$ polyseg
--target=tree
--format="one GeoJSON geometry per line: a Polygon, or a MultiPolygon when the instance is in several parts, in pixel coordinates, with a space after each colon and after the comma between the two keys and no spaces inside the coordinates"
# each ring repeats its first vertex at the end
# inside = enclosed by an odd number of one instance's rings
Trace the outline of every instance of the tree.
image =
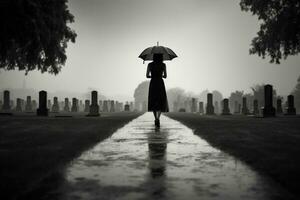
{"type": "Polygon", "coordinates": [[[242,99],[244,95],[244,91],[234,91],[236,92],[232,92],[229,98],[229,102],[230,108],[232,111],[235,111],[235,101],[239,102],[238,103],[238,104],[242,104],[242,99]]]}
{"type": "Polygon", "coordinates": [[[263,58],[270,56],[270,62],[279,64],[282,58],[286,59],[290,55],[297,55],[300,50],[300,1],[298,0],[241,0],[240,4],[242,11],[251,11],[254,15],[258,15],[258,19],[262,22],[259,30],[256,37],[252,41],[250,52],[250,54],[257,54],[263,58]]]}
{"type": "Polygon", "coordinates": [[[26,73],[36,69],[42,72],[48,72],[54,74],[59,73],[67,58],[66,53],[67,43],[70,41],[75,42],[76,34],[67,24],[74,21],[73,15],[68,11],[67,0],[2,0],[0,4],[0,22],[1,26],[0,37],[0,69],[11,70],[17,69],[26,71],[26,73]]]}
{"type": "Polygon", "coordinates": [[[148,102],[148,93],[150,81],[144,81],[138,85],[134,92],[134,97],[136,105],[137,104],[141,104],[145,102],[148,102]]]}
{"type": "Polygon", "coordinates": [[[297,110],[299,111],[300,109],[300,75],[298,79],[297,81],[298,81],[292,93],[293,96],[294,94],[294,101],[296,109],[297,110]]]}

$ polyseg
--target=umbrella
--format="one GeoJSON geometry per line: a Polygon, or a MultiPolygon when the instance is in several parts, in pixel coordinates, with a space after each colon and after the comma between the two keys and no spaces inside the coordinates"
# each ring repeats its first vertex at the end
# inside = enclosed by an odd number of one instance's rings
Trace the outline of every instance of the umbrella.
{"type": "Polygon", "coordinates": [[[150,47],[145,49],[139,56],[139,58],[143,59],[144,61],[149,60],[153,60],[153,55],[156,54],[163,54],[163,60],[172,60],[172,59],[177,57],[177,56],[174,52],[174,51],[167,47],[161,46],[160,47],[158,42],[157,45],[157,46],[150,47]]]}

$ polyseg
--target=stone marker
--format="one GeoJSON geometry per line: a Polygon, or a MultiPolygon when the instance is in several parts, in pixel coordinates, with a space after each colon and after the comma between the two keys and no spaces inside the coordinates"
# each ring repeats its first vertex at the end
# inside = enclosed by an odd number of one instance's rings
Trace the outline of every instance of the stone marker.
{"type": "Polygon", "coordinates": [[[89,112],[90,106],[90,100],[85,100],[84,112],[89,112]]]}
{"type": "Polygon", "coordinates": [[[7,90],[6,89],[3,93],[3,103],[2,110],[5,111],[10,111],[11,109],[10,92],[7,90]]]}
{"type": "Polygon", "coordinates": [[[97,91],[92,91],[91,94],[91,103],[88,116],[100,116],[99,112],[98,99],[98,95],[97,91]]]}
{"type": "Polygon", "coordinates": [[[282,101],[279,97],[276,102],[277,103],[276,110],[277,114],[282,114],[283,112],[282,105],[282,101]]]}
{"type": "Polygon", "coordinates": [[[110,112],[115,112],[115,103],[112,99],[110,102],[110,112]]]}
{"type": "Polygon", "coordinates": [[[223,104],[222,115],[231,115],[229,107],[229,99],[225,98],[224,100],[223,98],[223,104]]]}
{"type": "Polygon", "coordinates": [[[294,104],[294,97],[293,95],[289,95],[288,98],[288,105],[286,109],[286,115],[296,115],[296,110],[294,104]]]}
{"type": "Polygon", "coordinates": [[[253,101],[253,113],[254,115],[258,115],[259,113],[259,109],[258,100],[256,99],[254,100],[253,101]]]}
{"type": "Polygon", "coordinates": [[[207,99],[206,114],[208,115],[212,115],[216,114],[214,112],[213,99],[213,95],[212,93],[208,93],[207,95],[207,99]]]}
{"type": "Polygon", "coordinates": [[[18,112],[22,112],[22,100],[19,98],[17,98],[17,99],[16,103],[17,101],[16,106],[16,111],[18,112]]]}
{"type": "Polygon", "coordinates": [[[197,109],[196,98],[192,98],[191,107],[191,112],[194,113],[198,110],[197,109]]]}
{"type": "Polygon", "coordinates": [[[76,98],[72,98],[72,103],[71,112],[78,112],[78,100],[76,98]]]}
{"type": "Polygon", "coordinates": [[[47,108],[50,110],[52,108],[52,104],[50,98],[47,102],[47,108]]]}
{"type": "Polygon", "coordinates": [[[33,108],[32,107],[32,103],[31,96],[27,96],[26,100],[25,111],[28,112],[32,112],[33,108]]]}
{"type": "Polygon", "coordinates": [[[264,88],[264,104],[263,113],[263,117],[275,117],[275,112],[276,114],[275,108],[273,106],[273,89],[272,85],[265,85],[264,88]]]}
{"type": "Polygon", "coordinates": [[[40,116],[48,116],[47,100],[47,92],[45,91],[40,91],[39,94],[39,106],[37,110],[37,115],[40,116]]]}
{"type": "Polygon", "coordinates": [[[242,102],[242,114],[247,115],[249,114],[249,110],[247,106],[247,98],[245,97],[243,97],[242,102]]]}
{"type": "Polygon", "coordinates": [[[69,99],[67,98],[65,98],[64,105],[64,111],[66,112],[70,112],[69,99]]]}
{"type": "Polygon", "coordinates": [[[57,112],[55,113],[59,112],[59,107],[58,98],[56,97],[54,97],[53,100],[52,112],[57,112]]]}
{"type": "Polygon", "coordinates": [[[130,111],[130,105],[129,104],[125,104],[124,109],[124,111],[130,111]]]}
{"type": "Polygon", "coordinates": [[[200,114],[204,114],[204,104],[201,100],[201,102],[199,102],[199,112],[200,114]]]}

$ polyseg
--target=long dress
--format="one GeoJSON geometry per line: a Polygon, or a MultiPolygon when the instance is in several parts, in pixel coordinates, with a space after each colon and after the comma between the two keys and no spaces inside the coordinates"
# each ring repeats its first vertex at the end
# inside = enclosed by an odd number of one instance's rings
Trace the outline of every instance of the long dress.
{"type": "Polygon", "coordinates": [[[151,75],[151,79],[149,87],[148,100],[148,111],[155,111],[168,112],[169,110],[167,98],[164,82],[162,77],[163,73],[163,69],[167,66],[163,63],[156,63],[152,62],[148,65],[151,75]]]}

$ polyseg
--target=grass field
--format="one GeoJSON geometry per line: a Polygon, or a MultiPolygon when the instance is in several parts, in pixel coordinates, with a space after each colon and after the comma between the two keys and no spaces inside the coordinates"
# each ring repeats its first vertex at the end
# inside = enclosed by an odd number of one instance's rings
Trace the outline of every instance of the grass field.
{"type": "Polygon", "coordinates": [[[12,116],[0,116],[0,157],[1,161],[0,168],[0,175],[1,179],[0,186],[0,199],[9,199],[22,198],[32,191],[37,190],[45,180],[52,178],[71,161],[78,156],[85,150],[90,148],[97,143],[109,137],[113,132],[141,114],[139,113],[121,112],[123,113],[104,114],[100,117],[88,117],[78,114],[72,117],[60,114],[60,117],[56,117],[52,113],[50,117],[37,117],[32,114],[19,114],[12,116]]]}
{"type": "Polygon", "coordinates": [[[167,116],[179,121],[194,130],[194,133],[207,141],[213,146],[226,152],[238,158],[246,163],[259,172],[267,175],[279,183],[289,191],[300,197],[299,183],[300,177],[300,116],[290,117],[283,116],[274,118],[260,118],[241,116],[200,116],[199,114],[185,113],[168,113],[167,116]]]}

